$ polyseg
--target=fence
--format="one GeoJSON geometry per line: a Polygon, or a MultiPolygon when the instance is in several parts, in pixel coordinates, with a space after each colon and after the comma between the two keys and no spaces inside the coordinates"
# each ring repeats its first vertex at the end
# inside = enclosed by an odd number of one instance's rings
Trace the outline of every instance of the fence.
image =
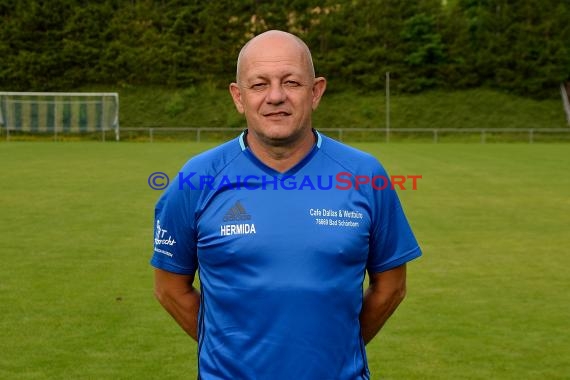
{"type": "MultiPolygon", "coordinates": [[[[327,135],[340,141],[351,142],[361,142],[420,141],[427,141],[435,143],[450,141],[457,142],[476,142],[484,144],[490,142],[525,142],[529,143],[554,141],[559,142],[570,142],[570,128],[464,128],[376,128],[319,128],[319,130],[327,135]]],[[[240,130],[233,128],[148,128],[121,128],[123,140],[153,141],[158,140],[191,140],[196,142],[225,140],[238,135],[240,130]]]]}
{"type": "MultiPolygon", "coordinates": [[[[321,132],[340,141],[349,142],[397,142],[402,141],[439,143],[448,142],[490,143],[497,142],[522,142],[526,143],[545,142],[570,142],[570,128],[428,128],[318,128],[321,132]]],[[[215,141],[225,141],[238,135],[242,130],[235,128],[223,128],[207,127],[199,128],[144,127],[134,128],[121,128],[121,141],[130,141],[152,142],[157,141],[194,141],[198,142],[215,141]]],[[[103,131],[103,135],[85,134],[81,137],[68,137],[61,135],[51,136],[52,140],[73,139],[92,139],[105,140],[105,133],[109,133],[108,140],[115,138],[112,131],[103,131]]],[[[32,134],[20,136],[7,132],[6,128],[2,128],[1,134],[6,135],[6,140],[37,139],[42,139],[42,135],[32,134]]],[[[43,139],[50,138],[49,134],[44,134],[43,139]]]]}

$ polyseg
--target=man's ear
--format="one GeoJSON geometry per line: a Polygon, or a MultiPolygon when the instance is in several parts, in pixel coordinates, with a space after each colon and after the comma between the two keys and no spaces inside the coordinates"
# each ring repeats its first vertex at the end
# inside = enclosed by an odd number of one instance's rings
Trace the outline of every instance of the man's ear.
{"type": "Polygon", "coordinates": [[[325,91],[326,87],[326,79],[323,77],[318,77],[313,80],[315,81],[314,82],[312,92],[313,93],[312,100],[312,107],[313,111],[316,110],[325,91]]]}
{"type": "Polygon", "coordinates": [[[237,84],[238,83],[231,83],[229,87],[229,90],[236,108],[239,113],[242,114],[244,113],[244,107],[242,102],[241,93],[241,92],[237,84]]]}

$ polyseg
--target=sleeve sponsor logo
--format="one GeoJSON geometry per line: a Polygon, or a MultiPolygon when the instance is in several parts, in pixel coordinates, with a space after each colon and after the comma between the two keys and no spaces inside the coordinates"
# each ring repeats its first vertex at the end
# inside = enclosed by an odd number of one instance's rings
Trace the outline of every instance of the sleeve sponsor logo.
{"type": "Polygon", "coordinates": [[[167,236],[168,230],[160,226],[160,220],[157,220],[156,225],[155,231],[154,246],[154,251],[165,255],[173,258],[173,253],[164,248],[173,247],[176,243],[175,239],[169,234],[167,236]]]}

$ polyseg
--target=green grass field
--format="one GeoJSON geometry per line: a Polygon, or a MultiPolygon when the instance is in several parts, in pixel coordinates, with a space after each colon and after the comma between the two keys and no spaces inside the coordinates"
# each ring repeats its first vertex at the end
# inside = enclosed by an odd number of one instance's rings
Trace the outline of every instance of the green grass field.
{"type": "MultiPolygon", "coordinates": [[[[570,340],[568,326],[570,311],[570,175],[570,152],[567,144],[359,144],[361,148],[378,156],[392,174],[422,174],[417,190],[399,192],[425,256],[409,265],[408,297],[375,340],[367,348],[373,379],[569,379],[570,340]]],[[[180,330],[152,296],[152,272],[148,262],[151,253],[153,206],[160,193],[147,187],[147,176],[156,170],[174,175],[186,159],[214,144],[171,143],[153,144],[77,142],[73,143],[10,143],[0,143],[0,229],[1,233],[0,300],[0,379],[165,379],[196,378],[195,344],[180,330]]]]}

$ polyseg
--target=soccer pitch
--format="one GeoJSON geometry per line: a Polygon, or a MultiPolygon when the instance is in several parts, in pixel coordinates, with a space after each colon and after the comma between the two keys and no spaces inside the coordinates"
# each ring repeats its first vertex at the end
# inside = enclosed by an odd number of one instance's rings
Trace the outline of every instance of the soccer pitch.
{"type": "MultiPolygon", "coordinates": [[[[354,144],[378,157],[392,175],[423,175],[416,190],[399,191],[406,212],[425,255],[408,266],[408,297],[367,349],[373,379],[567,379],[570,372],[570,339],[568,327],[570,312],[570,175],[570,146],[566,144],[354,144]]],[[[0,275],[0,379],[175,379],[196,377],[196,347],[153,298],[152,270],[148,264],[152,247],[153,207],[160,193],[149,188],[146,178],[157,170],[173,176],[189,157],[215,144],[179,143],[148,144],[79,142],[69,143],[9,143],[0,143],[0,228],[2,240],[0,275]]]]}

